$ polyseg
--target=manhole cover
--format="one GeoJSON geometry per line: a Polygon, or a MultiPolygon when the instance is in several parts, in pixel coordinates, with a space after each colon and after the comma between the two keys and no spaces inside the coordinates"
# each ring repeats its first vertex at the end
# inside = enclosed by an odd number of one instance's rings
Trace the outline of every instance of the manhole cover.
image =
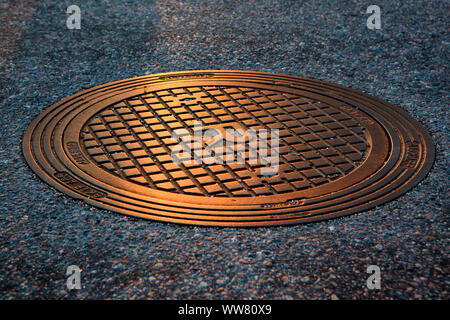
{"type": "Polygon", "coordinates": [[[97,206],[130,215],[162,221],[198,225],[233,226],[265,226],[308,222],[332,218],[365,210],[397,197],[419,182],[432,166],[434,151],[430,137],[421,125],[399,108],[361,92],[316,80],[276,74],[240,71],[195,71],[146,76],[108,83],[73,95],[48,108],[32,122],[25,134],[23,145],[24,154],[32,169],[44,180],[63,192],[97,206]]]}

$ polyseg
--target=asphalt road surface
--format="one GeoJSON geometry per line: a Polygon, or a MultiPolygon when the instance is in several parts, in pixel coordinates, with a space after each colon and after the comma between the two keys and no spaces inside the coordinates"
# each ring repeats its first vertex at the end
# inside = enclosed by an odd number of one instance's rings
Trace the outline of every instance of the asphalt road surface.
{"type": "Polygon", "coordinates": [[[0,2],[0,207],[0,299],[7,299],[125,299],[396,299],[449,299],[448,139],[449,100],[448,39],[449,5],[448,1],[339,1],[75,1],[4,1],[0,2]],[[21,153],[21,140],[26,126],[47,106],[83,89],[115,80],[147,74],[195,69],[229,69],[273,72],[316,78],[355,88],[399,105],[427,127],[436,146],[436,161],[429,175],[416,187],[398,199],[371,210],[347,217],[319,223],[286,227],[244,229],[192,227],[141,220],[94,208],[59,192],[40,180],[28,167],[21,153]],[[371,30],[366,27],[367,7],[376,3],[381,9],[381,30],[371,30]],[[82,268],[80,290],[67,290],[66,271],[71,264],[82,268]],[[68,29],[66,8],[74,3],[81,8],[81,29],[68,29]],[[370,290],[366,285],[368,265],[380,266],[382,288],[370,290]]]}

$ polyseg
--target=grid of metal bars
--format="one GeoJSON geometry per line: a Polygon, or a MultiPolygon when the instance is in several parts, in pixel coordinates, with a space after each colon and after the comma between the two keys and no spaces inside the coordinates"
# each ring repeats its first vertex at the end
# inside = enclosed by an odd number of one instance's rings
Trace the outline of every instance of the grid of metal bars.
{"type": "Polygon", "coordinates": [[[286,193],[314,187],[340,178],[359,166],[366,156],[369,146],[364,130],[350,115],[330,105],[285,92],[264,89],[227,86],[197,86],[157,91],[122,101],[103,110],[90,119],[82,129],[80,140],[91,159],[101,167],[124,179],[166,191],[192,195],[232,197],[247,197],[286,193]],[[204,127],[228,124],[232,126],[236,124],[245,129],[279,129],[279,174],[269,177],[261,177],[254,173],[265,164],[238,163],[230,164],[174,163],[171,157],[171,150],[178,142],[171,138],[173,130],[184,129],[193,134],[194,121],[200,121],[204,127]]]}

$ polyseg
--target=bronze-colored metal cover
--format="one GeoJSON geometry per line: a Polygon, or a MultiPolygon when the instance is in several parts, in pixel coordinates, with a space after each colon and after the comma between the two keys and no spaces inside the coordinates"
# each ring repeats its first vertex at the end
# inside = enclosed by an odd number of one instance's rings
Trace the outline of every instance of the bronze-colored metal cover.
{"type": "Polygon", "coordinates": [[[23,151],[28,164],[43,180],[65,193],[99,207],[129,215],[161,221],[206,226],[270,226],[318,221],[363,211],[400,196],[419,182],[430,169],[434,159],[434,149],[430,136],[421,125],[400,108],[379,99],[355,90],[317,80],[285,75],[245,71],[186,71],[145,76],[108,83],[75,94],[49,107],[31,123],[24,136],[23,151]]]}

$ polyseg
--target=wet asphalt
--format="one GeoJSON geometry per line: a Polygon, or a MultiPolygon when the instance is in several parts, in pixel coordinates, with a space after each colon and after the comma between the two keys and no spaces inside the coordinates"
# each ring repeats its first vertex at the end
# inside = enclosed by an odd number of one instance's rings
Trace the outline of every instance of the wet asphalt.
{"type": "Polygon", "coordinates": [[[0,0],[0,179],[0,299],[359,299],[448,299],[449,277],[448,161],[449,73],[448,2],[442,1],[166,1],[10,1],[0,0]],[[40,180],[28,167],[21,153],[21,138],[26,127],[44,108],[71,94],[92,86],[139,75],[195,69],[228,69],[266,71],[316,78],[355,88],[399,105],[427,127],[436,146],[436,161],[429,175],[416,187],[396,200],[359,214],[324,222],[298,226],[248,229],[192,227],[141,220],[98,209],[60,193],[40,180]],[[67,290],[65,271],[70,264],[82,268],[80,290],[67,290]],[[381,7],[381,30],[368,30],[366,9],[371,3],[381,7]],[[66,8],[73,4],[81,7],[81,30],[68,30],[66,8]],[[366,285],[368,265],[378,265],[381,271],[381,289],[369,290],[366,285]]]}

